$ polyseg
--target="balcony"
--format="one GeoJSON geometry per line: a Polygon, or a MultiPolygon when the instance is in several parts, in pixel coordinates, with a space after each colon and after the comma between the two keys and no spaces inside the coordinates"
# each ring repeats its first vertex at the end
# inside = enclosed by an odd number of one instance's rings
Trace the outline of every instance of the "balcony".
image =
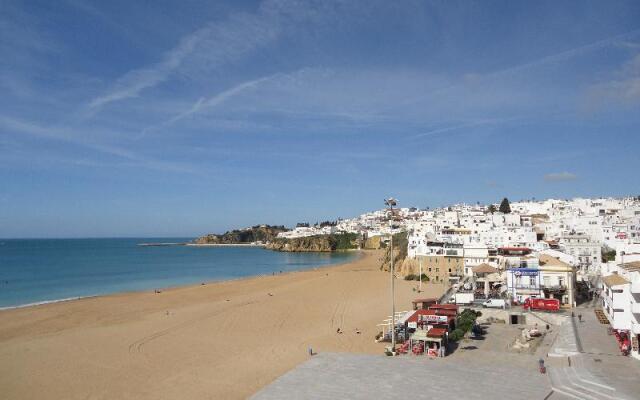
{"type": "Polygon", "coordinates": [[[515,284],[513,287],[517,289],[523,289],[536,290],[540,290],[541,288],[541,286],[540,285],[530,284],[515,284]]]}
{"type": "Polygon", "coordinates": [[[636,282],[632,282],[631,285],[630,289],[631,293],[636,294],[640,294],[640,281],[634,281],[636,282]]]}
{"type": "Polygon", "coordinates": [[[547,292],[557,293],[566,292],[567,290],[567,286],[565,285],[541,285],[540,288],[541,289],[547,292]]]}

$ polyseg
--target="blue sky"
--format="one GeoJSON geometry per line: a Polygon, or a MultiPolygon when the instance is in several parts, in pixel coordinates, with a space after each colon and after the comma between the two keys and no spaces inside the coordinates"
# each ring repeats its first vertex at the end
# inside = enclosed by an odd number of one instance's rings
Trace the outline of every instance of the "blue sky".
{"type": "Polygon", "coordinates": [[[382,199],[393,194],[404,206],[433,207],[458,202],[492,202],[506,196],[511,199],[639,194],[640,108],[640,2],[415,1],[228,1],[93,2],[74,0],[21,2],[0,1],[0,237],[191,236],[259,223],[288,224],[351,216],[383,206],[382,199]]]}

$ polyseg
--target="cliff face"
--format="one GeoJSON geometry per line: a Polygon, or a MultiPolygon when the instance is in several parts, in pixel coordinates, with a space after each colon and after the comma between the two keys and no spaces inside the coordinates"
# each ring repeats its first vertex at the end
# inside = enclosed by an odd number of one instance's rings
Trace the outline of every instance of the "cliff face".
{"type": "Polygon", "coordinates": [[[354,234],[333,234],[331,235],[321,235],[298,238],[290,239],[277,238],[267,244],[265,248],[277,251],[296,252],[330,252],[339,250],[358,249],[358,235],[354,234]]]}
{"type": "Polygon", "coordinates": [[[193,241],[197,244],[235,244],[259,242],[266,243],[274,240],[278,233],[288,231],[284,226],[279,226],[259,225],[250,228],[238,230],[229,231],[221,235],[215,234],[208,234],[193,241]]]}
{"type": "MultiPolygon", "coordinates": [[[[398,275],[405,275],[411,273],[413,273],[409,271],[405,273],[404,269],[409,270],[411,267],[409,262],[407,262],[407,267],[403,269],[403,265],[407,256],[408,241],[406,232],[402,232],[394,235],[393,238],[393,248],[394,268],[397,272],[398,275]]],[[[390,268],[390,246],[387,245],[382,259],[382,263],[380,269],[388,272],[390,268]]]]}

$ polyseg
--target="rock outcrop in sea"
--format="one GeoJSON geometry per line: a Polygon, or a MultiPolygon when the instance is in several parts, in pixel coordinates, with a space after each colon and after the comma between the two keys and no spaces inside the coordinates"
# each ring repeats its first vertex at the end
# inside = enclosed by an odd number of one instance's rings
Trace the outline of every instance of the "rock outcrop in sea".
{"type": "Polygon", "coordinates": [[[229,231],[223,234],[208,234],[194,240],[194,243],[199,244],[239,244],[258,243],[267,243],[272,241],[277,238],[278,233],[289,231],[285,226],[257,225],[249,228],[240,229],[229,231]]]}
{"type": "Polygon", "coordinates": [[[339,233],[341,234],[320,235],[296,238],[289,239],[281,238],[277,238],[265,245],[267,249],[278,251],[295,252],[331,252],[335,251],[355,249],[359,248],[360,242],[360,235],[353,233],[339,233]]]}

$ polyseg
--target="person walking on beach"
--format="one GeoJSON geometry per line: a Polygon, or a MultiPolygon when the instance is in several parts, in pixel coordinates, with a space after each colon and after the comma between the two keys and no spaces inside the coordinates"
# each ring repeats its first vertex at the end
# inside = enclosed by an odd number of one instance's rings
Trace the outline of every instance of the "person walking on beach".
{"type": "Polygon", "coordinates": [[[580,323],[582,322],[582,315],[580,314],[578,314],[578,318],[580,323]]]}

